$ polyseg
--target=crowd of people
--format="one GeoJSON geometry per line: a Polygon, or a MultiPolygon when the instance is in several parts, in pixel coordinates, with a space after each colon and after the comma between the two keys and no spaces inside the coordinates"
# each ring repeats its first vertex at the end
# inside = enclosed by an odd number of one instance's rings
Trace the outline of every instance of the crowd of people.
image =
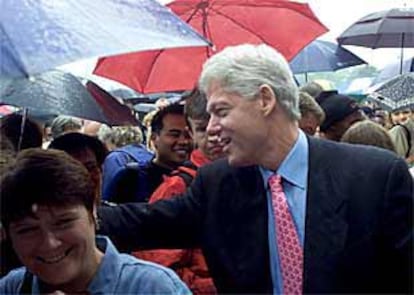
{"type": "Polygon", "coordinates": [[[43,126],[23,114],[16,113],[0,118],[1,277],[0,294],[37,293],[144,294],[187,294],[248,293],[252,294],[349,293],[413,293],[414,167],[414,110],[399,108],[388,113],[372,105],[361,105],[352,98],[314,82],[298,87],[287,62],[281,54],[269,46],[244,44],[227,48],[211,57],[204,65],[196,88],[184,94],[179,102],[160,106],[145,119],[145,126],[110,126],[61,115],[43,126]]]}

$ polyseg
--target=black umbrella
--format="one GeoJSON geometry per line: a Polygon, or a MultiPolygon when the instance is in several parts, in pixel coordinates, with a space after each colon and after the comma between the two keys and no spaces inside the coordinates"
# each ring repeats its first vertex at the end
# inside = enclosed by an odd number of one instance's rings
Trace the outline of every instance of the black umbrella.
{"type": "Polygon", "coordinates": [[[408,73],[397,76],[378,86],[375,86],[371,88],[373,92],[367,98],[378,103],[382,107],[387,110],[392,111],[400,109],[409,108],[414,107],[414,73],[408,73]]]}
{"type": "Polygon", "coordinates": [[[355,45],[372,48],[401,48],[401,64],[403,59],[403,48],[410,47],[414,47],[414,8],[396,8],[391,10],[376,12],[368,15],[362,18],[345,30],[337,39],[338,43],[342,45],[355,45]]]}
{"type": "Polygon", "coordinates": [[[103,109],[80,81],[74,75],[57,70],[53,70],[48,72],[28,78],[4,78],[0,80],[0,104],[5,104],[17,106],[26,109],[30,112],[34,111],[39,112],[58,115],[62,114],[102,122],[110,125],[114,125],[110,117],[106,115],[103,109]]]}

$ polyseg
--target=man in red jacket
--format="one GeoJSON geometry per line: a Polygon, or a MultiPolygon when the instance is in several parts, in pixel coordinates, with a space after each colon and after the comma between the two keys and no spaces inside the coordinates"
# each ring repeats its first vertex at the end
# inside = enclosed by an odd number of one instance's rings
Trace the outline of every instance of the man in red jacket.
{"type": "MultiPolygon", "coordinates": [[[[218,140],[218,136],[212,135],[207,135],[206,128],[210,117],[206,110],[206,97],[200,93],[198,89],[194,89],[185,100],[185,107],[184,112],[190,124],[191,132],[194,142],[197,147],[191,154],[189,163],[181,166],[169,176],[164,178],[164,181],[152,195],[149,201],[151,203],[156,201],[170,198],[176,195],[184,193],[196,173],[196,169],[219,158],[223,157],[222,147],[218,140]]],[[[140,258],[156,262],[168,267],[174,269],[181,278],[188,286],[194,294],[213,294],[217,293],[214,285],[209,273],[204,257],[199,249],[178,249],[176,250],[152,250],[135,252],[134,254],[140,258]]]]}

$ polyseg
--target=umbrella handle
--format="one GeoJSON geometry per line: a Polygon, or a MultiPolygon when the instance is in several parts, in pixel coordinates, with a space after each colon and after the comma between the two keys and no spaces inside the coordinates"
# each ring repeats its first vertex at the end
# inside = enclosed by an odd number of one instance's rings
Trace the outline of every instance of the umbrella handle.
{"type": "Polygon", "coordinates": [[[402,33],[401,49],[400,65],[400,74],[402,74],[403,62],[404,45],[405,34],[406,33],[402,33]]]}
{"type": "Polygon", "coordinates": [[[22,119],[20,131],[18,144],[17,149],[18,152],[20,152],[22,144],[24,133],[25,126],[27,118],[28,113],[28,109],[26,107],[24,108],[23,109],[22,119]]]}

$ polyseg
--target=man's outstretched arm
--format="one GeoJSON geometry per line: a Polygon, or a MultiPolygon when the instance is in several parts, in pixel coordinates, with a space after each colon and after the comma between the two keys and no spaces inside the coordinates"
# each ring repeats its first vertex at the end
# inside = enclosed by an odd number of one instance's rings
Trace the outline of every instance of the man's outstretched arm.
{"type": "Polygon", "coordinates": [[[163,200],[152,204],[140,203],[129,203],[116,206],[101,206],[98,210],[99,228],[97,233],[109,236],[116,245],[120,251],[129,251],[143,249],[172,248],[186,248],[199,246],[199,237],[201,230],[201,224],[202,212],[200,202],[195,198],[190,189],[184,196],[178,196],[168,200],[163,200]]]}

